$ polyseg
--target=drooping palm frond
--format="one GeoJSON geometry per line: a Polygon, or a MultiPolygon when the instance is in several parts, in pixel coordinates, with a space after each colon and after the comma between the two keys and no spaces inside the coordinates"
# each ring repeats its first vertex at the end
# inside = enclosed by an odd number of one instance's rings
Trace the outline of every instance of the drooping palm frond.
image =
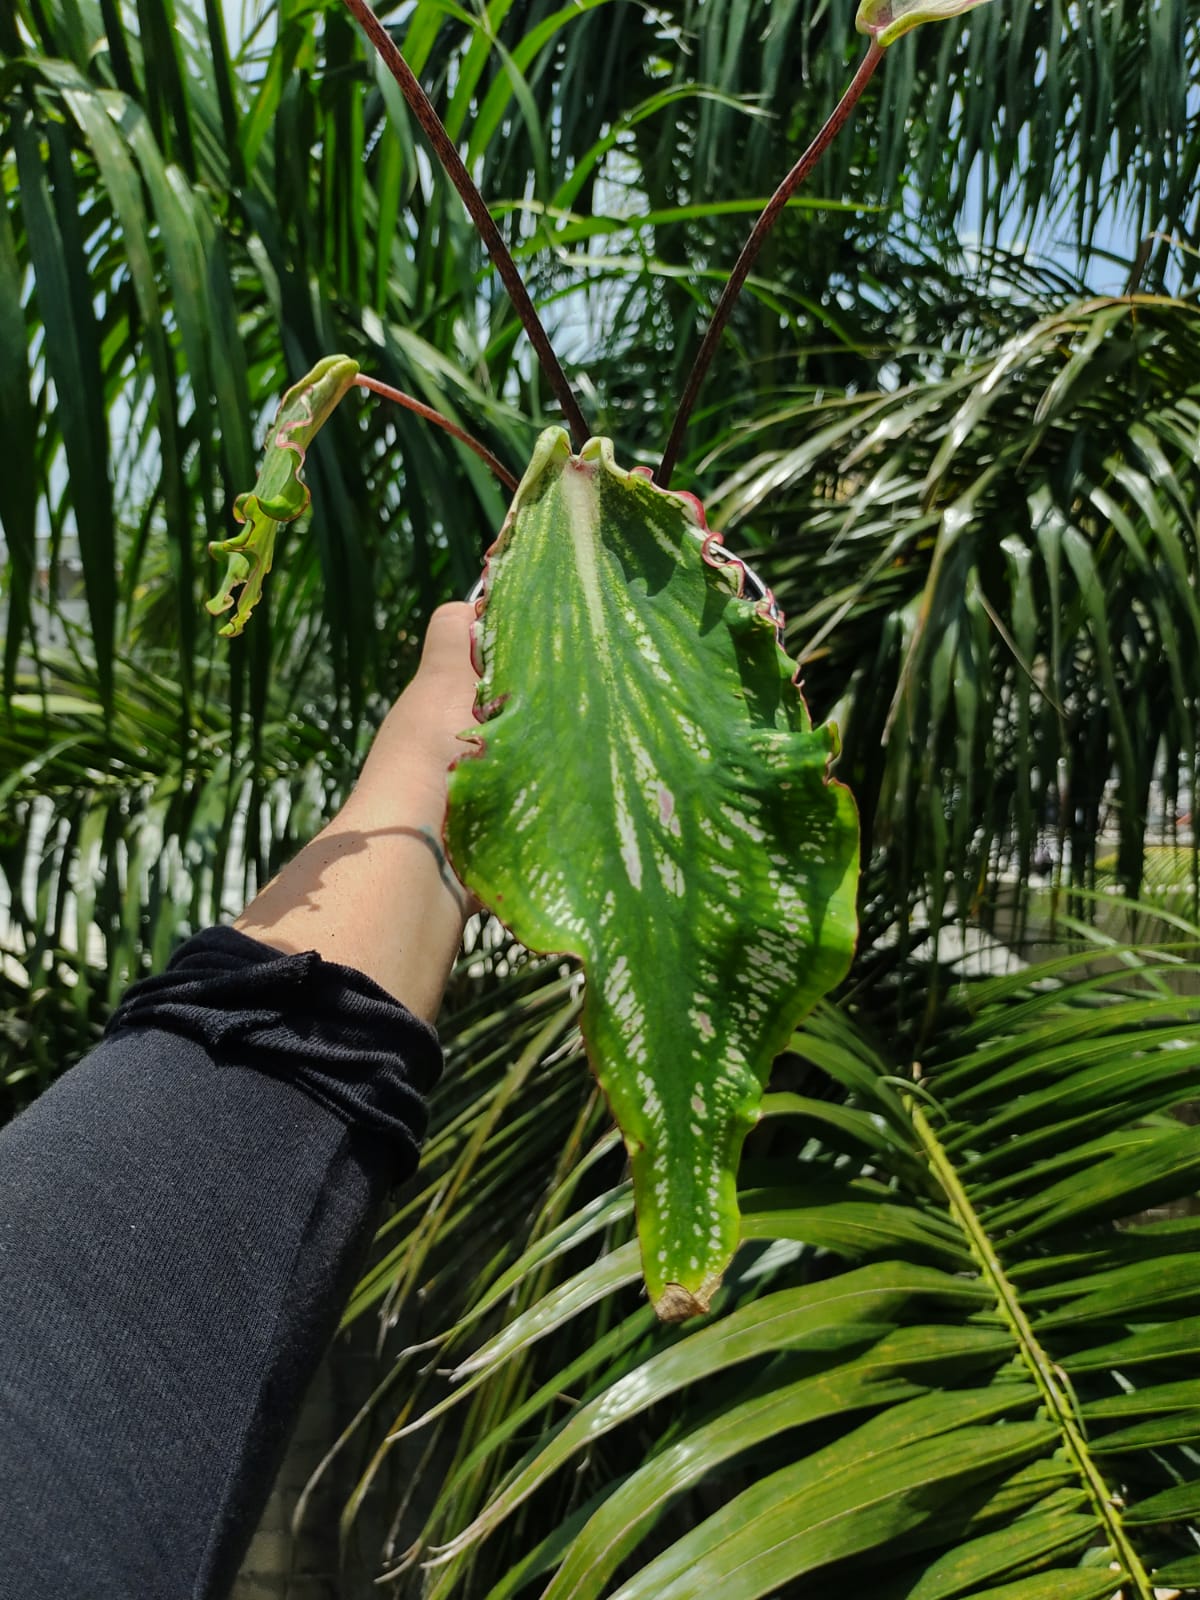
{"type": "MultiPolygon", "coordinates": [[[[1140,237],[1159,227],[1190,239],[1197,177],[1188,103],[1200,42],[1200,12],[1187,0],[1136,8],[1108,0],[1081,8],[1009,0],[975,11],[966,27],[945,27],[936,41],[916,33],[899,42],[877,87],[881,118],[867,150],[845,142],[831,152],[827,193],[855,193],[852,173],[865,171],[878,187],[858,197],[891,203],[900,184],[932,233],[967,222],[991,245],[1039,224],[1067,228],[1081,254],[1090,251],[1098,213],[1128,224],[1131,255],[1140,237]]],[[[682,71],[728,93],[758,98],[769,118],[740,127],[717,105],[708,105],[667,173],[685,172],[693,200],[736,191],[740,172],[760,172],[783,136],[795,153],[802,149],[845,84],[849,62],[863,49],[853,30],[854,6],[827,6],[819,0],[787,0],[762,12],[731,0],[688,0],[657,10],[679,28],[666,31],[662,70],[682,71]],[[685,61],[667,51],[678,39],[689,53],[685,61]]],[[[1163,271],[1165,256],[1156,250],[1152,270],[1163,271]]],[[[661,129],[662,153],[674,129],[661,129]]]]}
{"type": "MultiPolygon", "coordinates": [[[[252,430],[283,387],[322,355],[343,347],[383,377],[467,418],[519,467],[545,407],[510,314],[446,185],[429,171],[397,92],[374,72],[339,6],[281,5],[273,44],[229,50],[219,7],[183,1],[133,20],[123,6],[22,4],[0,26],[8,92],[0,155],[9,213],[0,247],[6,416],[31,448],[0,500],[12,565],[9,668],[28,633],[38,497],[55,468],[56,538],[69,514],[77,530],[102,687],[119,636],[117,558],[129,593],[146,539],[123,551],[116,522],[144,521],[149,542],[170,547],[183,687],[203,638],[195,607],[205,582],[198,547],[226,530],[231,502],[252,469],[252,430]],[[137,441],[141,481],[119,506],[110,465],[126,432],[137,441]],[[523,429],[501,398],[529,416],[523,429]]],[[[530,270],[591,390],[630,379],[628,320],[649,332],[637,406],[620,405],[624,447],[659,445],[678,370],[703,319],[704,275],[729,269],[741,214],[775,186],[789,155],[836,99],[853,46],[850,11],[795,0],[763,12],[726,0],[647,11],[611,0],[565,9],[537,0],[477,22],[428,6],[403,17],[401,40],[530,270]],[[605,278],[624,250],[646,263],[629,296],[610,294],[605,278]],[[606,219],[609,197],[629,200],[606,219]]],[[[1065,196],[1088,218],[1110,183],[1143,215],[1142,228],[1178,226],[1191,188],[1186,92],[1196,41],[1197,6],[1175,0],[1148,13],[1111,3],[1088,8],[1086,30],[1015,0],[946,31],[938,51],[903,40],[891,60],[881,126],[866,115],[820,180],[833,208],[800,210],[763,265],[764,297],[737,329],[751,360],[726,366],[731,380],[778,381],[804,344],[835,342],[843,361],[818,358],[825,381],[862,384],[889,354],[863,358],[882,289],[894,304],[914,293],[901,174],[914,174],[926,244],[945,251],[979,163],[999,180],[979,195],[986,239],[1006,224],[1005,194],[1027,213],[1065,196]]],[[[338,687],[353,711],[376,671],[369,597],[378,571],[409,564],[423,606],[447,579],[462,586],[502,505],[467,457],[400,420],[357,439],[347,424],[318,456],[312,568],[338,687]]]]}
{"type": "MultiPolygon", "coordinates": [[[[613,1176],[612,1136],[600,1133],[579,1083],[564,1097],[565,1058],[533,1086],[512,1079],[464,1123],[451,1109],[435,1147],[459,1149],[436,1188],[455,1202],[429,1223],[407,1273],[388,1263],[393,1317],[419,1316],[419,1338],[435,1342],[402,1367],[407,1392],[388,1449],[437,1472],[434,1507],[398,1572],[395,1592],[431,1596],[670,1597],[804,1592],[818,1600],[848,1591],[917,1600],[984,1595],[1109,1600],[1200,1582],[1195,1359],[1200,1293],[1192,1262],[1200,1221],[1183,1205],[1200,1180],[1200,1132],[1173,1114],[1200,1082],[1196,1021],[1200,970],[1183,949],[1078,951],[1010,977],[958,987],[939,1019],[937,1042],[918,1063],[883,1046],[867,1022],[825,1007],[803,1028],[742,1173],[745,1243],[713,1315],[679,1328],[658,1327],[640,1294],[628,1185],[613,1176]],[[515,1163],[511,1153],[553,1128],[571,1158],[552,1179],[543,1159],[515,1163]],[[495,1173],[541,1168],[541,1204],[497,1189],[495,1173]],[[480,1227],[478,1258],[455,1264],[454,1248],[480,1227]]],[[[398,1552],[414,1537],[411,1515],[392,1534],[398,1552]]],[[[380,1291],[379,1277],[365,1279],[359,1306],[380,1291]]],[[[524,1064],[559,1040],[532,1040],[524,1064]]]]}
{"type": "Polygon", "coordinates": [[[137,666],[117,657],[111,696],[106,707],[89,664],[57,648],[41,652],[38,675],[19,673],[0,730],[0,808],[4,817],[0,865],[7,891],[4,902],[8,1026],[0,1040],[0,1081],[39,1088],[64,1066],[62,1035],[86,1047],[128,983],[152,966],[161,969],[182,937],[238,910],[279,859],[299,847],[319,826],[332,801],[351,782],[356,753],[337,729],[298,715],[279,695],[264,712],[256,741],[231,738],[228,704],[221,692],[206,697],[206,715],[194,708],[186,744],[178,741],[179,687],[168,656],[154,672],[145,653],[137,666]]]}
{"type": "MultiPolygon", "coordinates": [[[[119,9],[81,11],[87,40],[76,39],[67,12],[33,10],[16,24],[44,53],[13,47],[7,67],[10,111],[0,149],[12,231],[2,258],[8,303],[25,307],[25,338],[13,336],[6,371],[15,411],[22,391],[39,443],[29,483],[9,484],[0,511],[15,573],[29,585],[43,555],[34,536],[37,495],[65,464],[49,502],[51,561],[73,524],[101,690],[111,683],[113,651],[127,644],[122,607],[137,592],[145,559],[165,548],[184,714],[210,640],[199,602],[212,585],[203,543],[228,533],[233,498],[254,479],[255,434],[288,382],[330,350],[346,347],[382,379],[418,392],[445,411],[490,412],[478,425],[519,461],[528,435],[478,382],[487,372],[463,337],[442,280],[385,251],[373,292],[365,266],[380,207],[397,209],[401,175],[392,171],[390,201],[357,178],[365,152],[360,51],[351,25],[334,9],[318,33],[311,14],[285,19],[267,62],[242,63],[260,79],[257,94],[235,77],[215,6],[198,16],[184,6],[185,27],[135,35],[122,30],[119,9]],[[324,105],[313,71],[348,88],[340,104],[324,105]],[[132,479],[118,471],[127,451],[138,459],[132,479]],[[161,85],[174,85],[168,117],[161,85]]],[[[470,585],[481,542],[502,513],[503,499],[479,464],[449,466],[455,446],[375,407],[358,424],[341,417],[310,465],[319,517],[291,559],[307,578],[306,610],[320,621],[333,684],[355,716],[380,672],[378,598],[402,618],[428,608],[451,584],[470,585]]],[[[28,638],[27,596],[14,586],[7,638],[10,671],[28,638]]],[[[250,697],[264,694],[272,653],[260,649],[248,663],[250,697]]]]}
{"type": "Polygon", "coordinates": [[[200,603],[215,585],[204,541],[228,534],[233,497],[254,482],[256,438],[295,367],[339,344],[357,350],[372,370],[471,420],[519,463],[528,429],[488,391],[487,371],[453,333],[460,313],[437,274],[421,276],[398,249],[369,295],[361,281],[380,196],[335,175],[362,162],[361,59],[352,29],[336,13],[325,30],[304,7],[289,15],[265,60],[250,43],[237,80],[215,6],[196,14],[184,3],[179,26],[128,31],[120,7],[23,7],[0,26],[7,90],[0,126],[0,174],[6,201],[0,221],[0,411],[15,465],[0,484],[6,599],[3,719],[5,967],[13,1016],[0,1045],[4,1066],[28,1086],[29,1038],[44,1072],[67,1063],[93,1035],[101,1003],[198,924],[229,912],[327,815],[361,756],[372,725],[411,669],[424,615],[449,592],[469,588],[504,501],[482,466],[455,464],[447,440],[373,404],[338,416],[309,459],[317,516],[287,539],[259,628],[243,645],[220,642],[200,603]],[[349,91],[326,104],[325,77],[349,91]],[[309,133],[325,158],[310,170],[309,133]]]}
{"type": "Polygon", "coordinates": [[[1196,774],[1196,708],[1200,701],[1200,386],[1200,314],[1189,301],[1143,298],[1089,301],[1041,317],[931,378],[886,392],[783,407],[737,436],[717,460],[742,459],[713,498],[713,517],[739,536],[773,541],[753,557],[774,581],[817,715],[834,714],[844,735],[840,773],[856,793],[875,860],[867,888],[868,925],[876,935],[922,908],[928,923],[1022,914],[1022,894],[1036,871],[1051,885],[1089,886],[1098,857],[1113,853],[1125,890],[1138,891],[1146,839],[1171,835],[1191,810],[1196,774]]]}

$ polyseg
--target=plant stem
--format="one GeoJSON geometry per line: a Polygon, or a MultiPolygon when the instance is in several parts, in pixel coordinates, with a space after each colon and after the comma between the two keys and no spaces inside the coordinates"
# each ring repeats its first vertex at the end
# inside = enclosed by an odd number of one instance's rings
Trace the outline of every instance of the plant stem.
{"type": "Polygon", "coordinates": [[[354,380],[356,385],[393,401],[438,426],[477,454],[511,493],[517,489],[517,479],[494,455],[487,447],[441,413],[405,392],[360,373],[354,380]]]}
{"type": "Polygon", "coordinates": [[[562,410],[578,450],[591,433],[509,251],[483,199],[437,113],[388,31],[364,0],[343,0],[344,4],[361,25],[384,64],[393,75],[407,103],[427,135],[442,166],[458,191],[500,276],[562,410]]]}
{"type": "Polygon", "coordinates": [[[690,372],[655,479],[662,489],[669,487],[686,426],[729,317],[764,242],[796,190],[801,186],[843,127],[886,52],[873,39],[853,79],[826,123],[777,189],[756,222],[727,281],[690,372]]]}

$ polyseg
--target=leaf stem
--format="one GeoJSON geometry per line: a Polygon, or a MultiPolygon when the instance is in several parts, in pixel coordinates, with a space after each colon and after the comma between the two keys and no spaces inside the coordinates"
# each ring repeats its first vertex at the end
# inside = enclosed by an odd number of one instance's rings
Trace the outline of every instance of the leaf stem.
{"type": "Polygon", "coordinates": [[[1088,1443],[1076,1419],[1070,1396],[1064,1392],[1052,1361],[1039,1340],[994,1249],[986,1229],[930,1123],[914,1097],[907,1100],[907,1111],[932,1169],[984,1278],[994,1293],[1002,1315],[1041,1394],[1049,1416],[1060,1431],[1067,1452],[1080,1475],[1098,1521],[1139,1600],[1155,1600],[1155,1588],[1124,1527],[1109,1488],[1088,1447],[1088,1443]]]}
{"type": "Polygon", "coordinates": [[[511,255],[483,199],[438,114],[395,43],[365,0],[343,0],[343,4],[355,17],[400,88],[406,102],[427,135],[442,166],[456,188],[500,276],[562,410],[578,450],[591,433],[511,255]]]}
{"type": "Polygon", "coordinates": [[[724,329],[760,250],[795,191],[802,185],[849,118],[855,106],[884,56],[884,49],[873,39],[850,85],[818,134],[784,179],[757,220],[727,280],[688,377],[655,480],[662,489],[668,488],[678,458],[682,437],[724,329]]]}
{"type": "Polygon", "coordinates": [[[356,385],[391,400],[436,425],[472,450],[511,493],[516,491],[518,480],[487,447],[441,413],[407,393],[359,372],[354,381],[356,385]]]}

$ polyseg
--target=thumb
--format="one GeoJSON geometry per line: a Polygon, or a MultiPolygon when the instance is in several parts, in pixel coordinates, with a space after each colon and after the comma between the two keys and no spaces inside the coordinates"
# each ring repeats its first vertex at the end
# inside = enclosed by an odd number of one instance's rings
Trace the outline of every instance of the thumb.
{"type": "Polygon", "coordinates": [[[388,720],[404,721],[412,732],[440,730],[451,737],[471,728],[478,680],[471,658],[470,630],[475,617],[474,607],[464,601],[445,604],[434,611],[427,629],[418,669],[388,720]]]}
{"type": "Polygon", "coordinates": [[[473,696],[477,679],[471,660],[471,628],[476,616],[474,605],[467,602],[449,602],[438,607],[431,616],[426,632],[417,676],[426,675],[444,677],[473,696]]]}

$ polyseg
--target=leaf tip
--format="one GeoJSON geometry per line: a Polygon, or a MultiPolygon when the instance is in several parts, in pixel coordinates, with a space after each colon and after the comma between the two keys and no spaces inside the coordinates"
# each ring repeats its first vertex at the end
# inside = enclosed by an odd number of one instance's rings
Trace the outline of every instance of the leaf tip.
{"type": "Polygon", "coordinates": [[[676,1281],[668,1281],[658,1292],[652,1292],[653,1307],[660,1321],[667,1323],[676,1323],[709,1313],[713,1299],[723,1282],[724,1272],[720,1270],[708,1272],[699,1285],[691,1289],[676,1281]]]}
{"type": "Polygon", "coordinates": [[[677,1323],[708,1312],[711,1301],[699,1297],[677,1283],[668,1283],[654,1303],[654,1309],[660,1321],[667,1323],[677,1323]]]}

